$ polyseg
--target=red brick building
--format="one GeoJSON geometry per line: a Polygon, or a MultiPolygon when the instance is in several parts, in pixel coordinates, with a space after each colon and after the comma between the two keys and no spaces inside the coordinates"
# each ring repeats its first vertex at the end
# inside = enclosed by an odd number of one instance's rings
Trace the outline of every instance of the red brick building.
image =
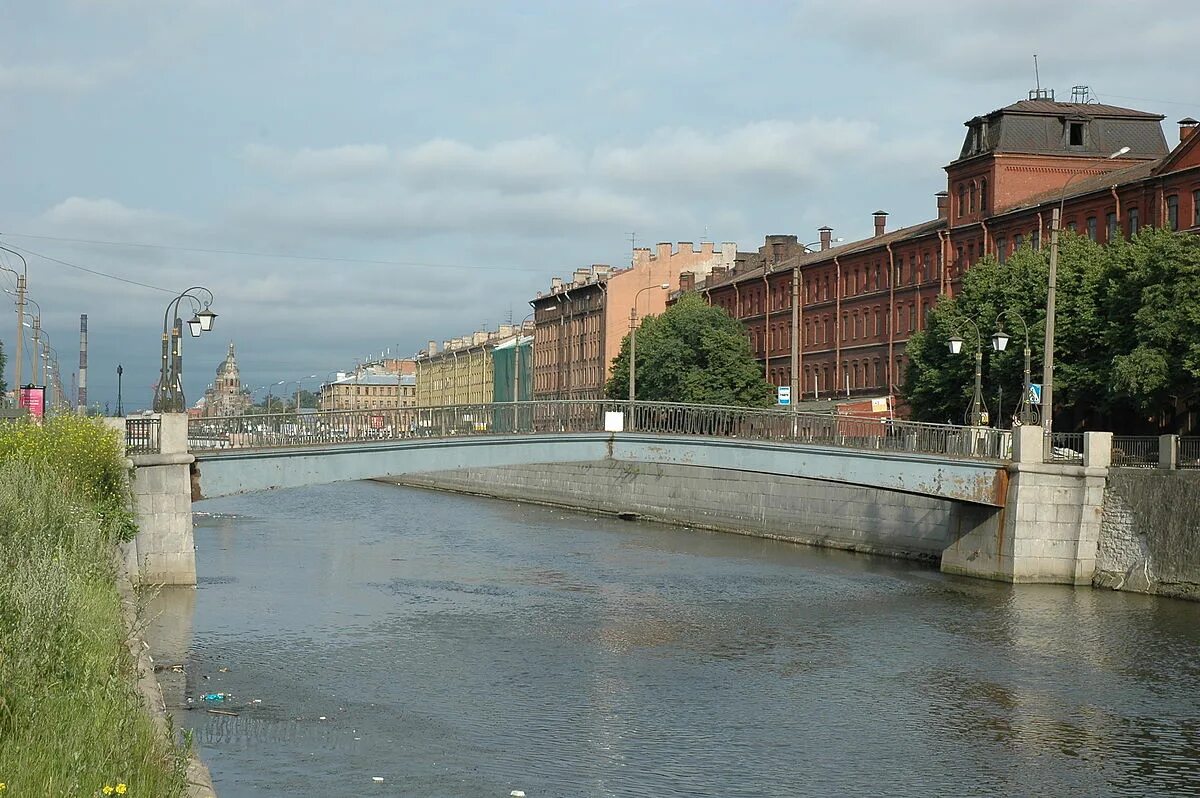
{"type": "Polygon", "coordinates": [[[758,253],[739,253],[733,271],[716,270],[702,283],[684,277],[680,287],[695,290],[742,321],[767,379],[776,385],[791,385],[795,400],[841,396],[894,396],[904,379],[906,341],[925,325],[926,315],[941,294],[954,295],[965,269],[988,253],[1002,261],[1027,242],[1037,248],[1049,239],[1052,209],[1064,200],[1063,226],[1105,243],[1145,225],[1200,232],[1200,137],[1195,119],[1181,120],[1178,144],[1168,147],[1159,115],[1093,103],[1068,103],[1039,98],[1024,100],[966,122],[967,134],[960,155],[946,167],[947,190],[936,194],[936,218],[894,231],[886,231],[886,212],[874,212],[875,236],[834,247],[830,228],[821,228],[819,250],[800,244],[795,236],[769,236],[758,253]],[[1114,160],[1107,157],[1125,146],[1130,149],[1114,160]]]}

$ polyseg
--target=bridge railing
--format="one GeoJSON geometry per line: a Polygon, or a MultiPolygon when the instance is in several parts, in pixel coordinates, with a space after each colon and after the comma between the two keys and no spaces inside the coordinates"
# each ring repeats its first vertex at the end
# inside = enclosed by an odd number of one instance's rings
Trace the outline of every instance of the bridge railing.
{"type": "Polygon", "coordinates": [[[307,413],[285,413],[190,419],[189,444],[192,451],[234,448],[273,448],[406,439],[546,433],[600,432],[618,414],[624,431],[824,445],[858,449],[930,454],[992,460],[1008,459],[1011,449],[1011,435],[1003,430],[773,409],[607,400],[548,400],[431,407],[403,407],[307,413]]]}

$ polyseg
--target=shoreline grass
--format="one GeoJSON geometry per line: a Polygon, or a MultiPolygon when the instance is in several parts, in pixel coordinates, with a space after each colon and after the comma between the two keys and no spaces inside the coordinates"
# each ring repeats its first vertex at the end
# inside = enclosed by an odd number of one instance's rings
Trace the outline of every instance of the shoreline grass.
{"type": "Polygon", "coordinates": [[[115,794],[172,798],[184,794],[186,754],[159,735],[136,690],[136,666],[128,646],[129,634],[116,584],[115,546],[132,532],[121,451],[115,433],[95,421],[62,416],[38,426],[27,422],[0,425],[0,779],[8,796],[85,796],[115,794]]]}

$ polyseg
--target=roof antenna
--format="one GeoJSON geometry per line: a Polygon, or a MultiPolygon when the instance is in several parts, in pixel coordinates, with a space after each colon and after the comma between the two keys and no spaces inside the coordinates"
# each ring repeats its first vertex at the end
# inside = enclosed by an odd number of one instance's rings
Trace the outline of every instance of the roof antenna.
{"type": "Polygon", "coordinates": [[[1043,90],[1040,85],[1040,76],[1038,66],[1038,57],[1036,53],[1033,56],[1035,72],[1035,82],[1036,88],[1028,93],[1028,100],[1054,100],[1054,91],[1050,89],[1043,90]]]}

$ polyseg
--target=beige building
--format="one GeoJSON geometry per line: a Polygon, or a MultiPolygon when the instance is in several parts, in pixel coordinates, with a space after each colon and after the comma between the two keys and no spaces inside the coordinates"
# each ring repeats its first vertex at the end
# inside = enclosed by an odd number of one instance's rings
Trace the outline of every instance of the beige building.
{"type": "Polygon", "coordinates": [[[336,379],[321,386],[319,397],[319,409],[324,410],[359,410],[388,409],[400,407],[414,407],[416,403],[416,376],[403,374],[357,373],[353,374],[338,374],[336,379]]]}
{"type": "Polygon", "coordinates": [[[664,312],[669,295],[680,288],[681,274],[700,275],[731,268],[736,263],[736,244],[727,241],[718,247],[711,242],[703,242],[698,250],[689,242],[680,242],[677,247],[661,242],[653,253],[649,248],[635,248],[630,268],[615,270],[603,264],[575,270],[569,282],[553,277],[550,293],[540,294],[531,302],[535,312],[535,326],[533,392],[535,398],[588,399],[601,398],[625,336],[629,333],[635,301],[637,319],[664,312]]]}
{"type": "Polygon", "coordinates": [[[421,352],[416,359],[417,403],[421,407],[492,403],[494,399],[494,367],[493,350],[496,345],[512,340],[516,336],[517,326],[505,324],[494,331],[476,331],[470,335],[442,342],[440,349],[436,341],[430,341],[427,349],[421,352]]]}

